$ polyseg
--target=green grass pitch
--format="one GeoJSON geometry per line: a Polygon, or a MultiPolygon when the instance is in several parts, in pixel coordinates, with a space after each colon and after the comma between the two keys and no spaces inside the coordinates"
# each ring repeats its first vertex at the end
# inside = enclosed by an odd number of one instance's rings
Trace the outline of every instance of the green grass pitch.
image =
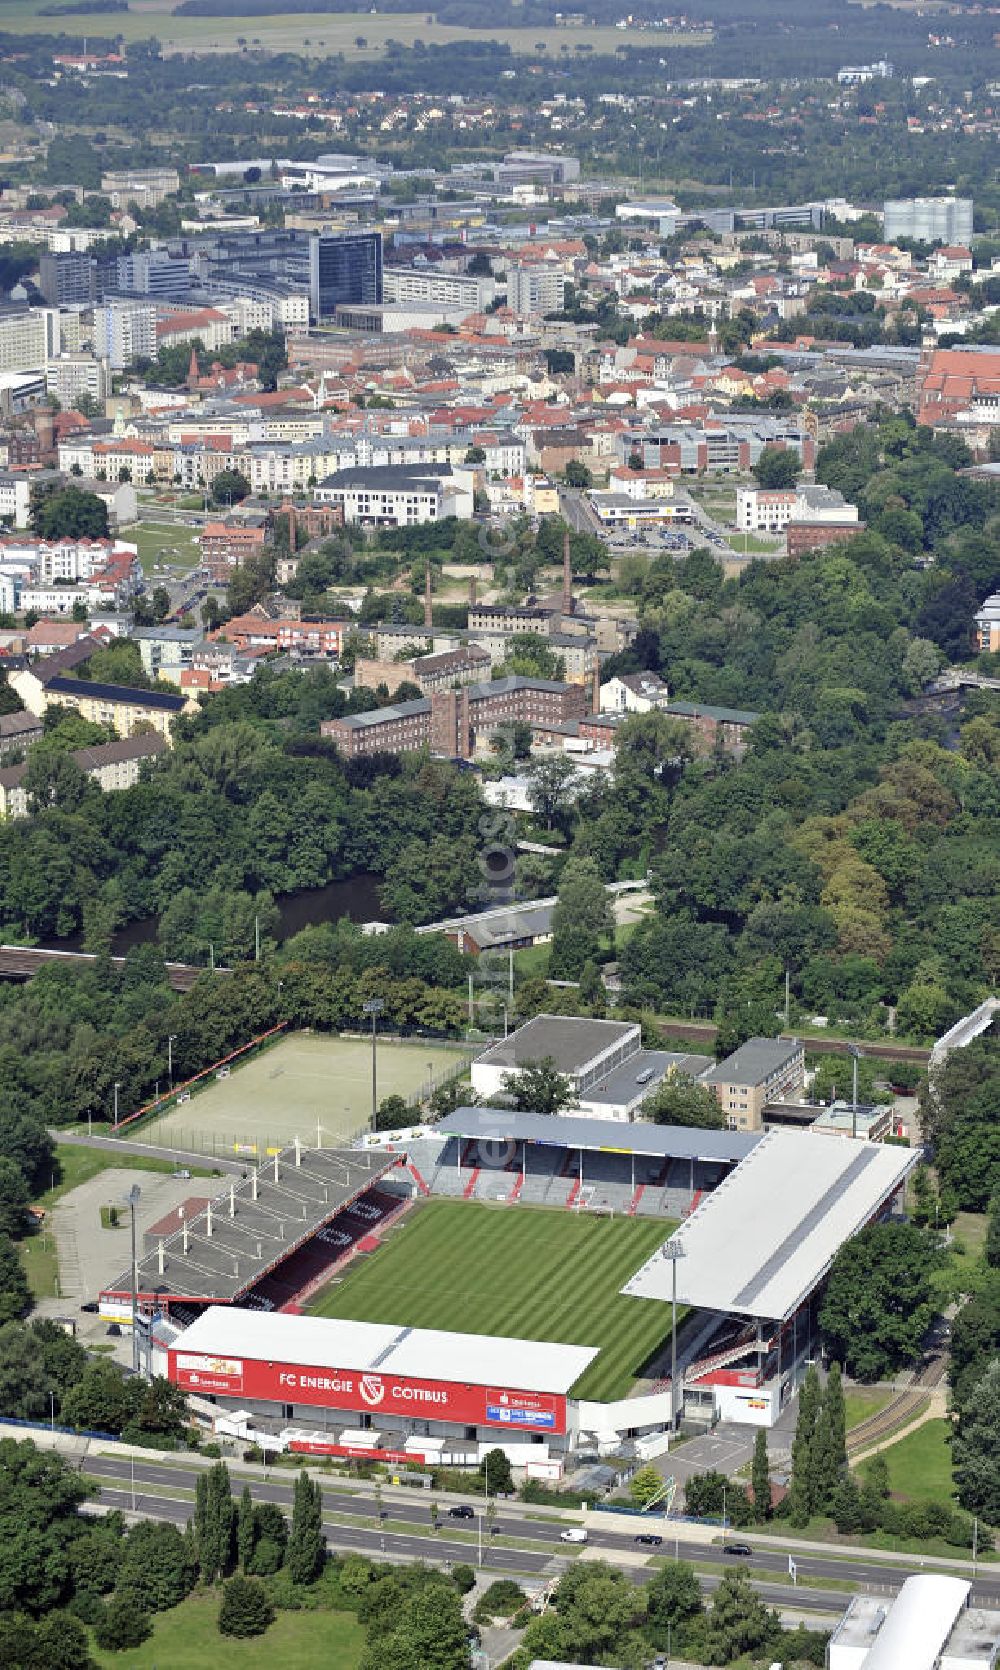
{"type": "Polygon", "coordinates": [[[423,1202],[411,1210],[381,1248],[349,1269],[345,1278],[321,1292],[311,1308],[314,1315],[601,1347],[601,1352],[574,1387],[574,1396],[602,1401],[625,1397],[637,1373],[670,1333],[670,1308],[658,1302],[621,1297],[620,1287],[676,1227],[667,1220],[592,1217],[538,1207],[496,1208],[473,1202],[440,1199],[423,1202]]]}

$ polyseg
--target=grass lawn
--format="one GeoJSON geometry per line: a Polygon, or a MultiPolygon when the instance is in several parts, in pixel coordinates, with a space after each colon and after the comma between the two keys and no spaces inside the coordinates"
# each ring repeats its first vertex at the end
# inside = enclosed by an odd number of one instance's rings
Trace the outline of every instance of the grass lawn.
{"type": "Polygon", "coordinates": [[[547,975],[551,950],[551,944],[541,943],[514,952],[514,964],[517,975],[521,978],[528,978],[547,975]]]}
{"type": "Polygon", "coordinates": [[[958,1212],[952,1227],[953,1237],[965,1245],[967,1258],[971,1260],[979,1259],[983,1254],[988,1220],[986,1213],[958,1212]]]}
{"type": "Polygon", "coordinates": [[[670,1308],[655,1301],[621,1297],[620,1288],[675,1227],[665,1220],[591,1218],[539,1207],[504,1210],[472,1202],[437,1199],[416,1207],[376,1253],[354,1265],[345,1278],[318,1296],[313,1313],[342,1318],[601,1347],[601,1356],[587,1369],[573,1390],[576,1396],[605,1400],[625,1395],[640,1368],[664,1341],[670,1326],[670,1308]]]}
{"type": "Polygon", "coordinates": [[[197,566],[200,559],[199,535],[184,524],[162,524],[143,521],[133,525],[122,534],[122,538],[137,545],[143,572],[148,578],[154,574],[154,565],[164,563],[177,570],[188,570],[197,566]]]}
{"type": "Polygon", "coordinates": [[[356,1670],[364,1645],[366,1632],[351,1613],[340,1611],[281,1611],[264,1636],[248,1640],[230,1639],[219,1634],[217,1623],[220,1600],[218,1595],[194,1594],[173,1610],[155,1615],[153,1634],[138,1650],[108,1652],[91,1647],[96,1663],[107,1670],[147,1670],[158,1665],[164,1670],[256,1670],[312,1670],[321,1664],[324,1670],[356,1670]]]}
{"type": "MultiPolygon", "coordinates": [[[[913,1502],[951,1501],[953,1492],[951,1450],[947,1441],[948,1423],[943,1418],[926,1422],[916,1430],[881,1452],[888,1465],[890,1489],[892,1494],[913,1502]]],[[[867,1464],[862,1464],[861,1471],[865,1472],[867,1464]]]]}
{"type": "Polygon", "coordinates": [[[845,1397],[846,1427],[849,1431],[863,1421],[880,1412],[888,1403],[892,1394],[887,1391],[846,1390],[845,1397]]]}

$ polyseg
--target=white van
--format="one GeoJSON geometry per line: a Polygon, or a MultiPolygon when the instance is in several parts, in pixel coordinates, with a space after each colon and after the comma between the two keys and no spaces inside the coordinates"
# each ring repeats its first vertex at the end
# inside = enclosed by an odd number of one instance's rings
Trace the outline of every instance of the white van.
{"type": "Polygon", "coordinates": [[[576,1527],[563,1531],[560,1536],[560,1540],[566,1543],[581,1544],[585,1544],[588,1540],[588,1534],[586,1529],[582,1527],[576,1527]]]}

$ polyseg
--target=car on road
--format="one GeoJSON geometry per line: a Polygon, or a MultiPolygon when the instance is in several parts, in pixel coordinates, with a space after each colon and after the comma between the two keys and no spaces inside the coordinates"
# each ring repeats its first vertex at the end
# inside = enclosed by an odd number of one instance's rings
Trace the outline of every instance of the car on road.
{"type": "Polygon", "coordinates": [[[749,1544],[742,1542],[730,1542],[725,1544],[724,1551],[727,1555],[737,1557],[752,1557],[753,1553],[753,1549],[749,1544]]]}
{"type": "Polygon", "coordinates": [[[563,1531],[560,1535],[560,1540],[567,1543],[582,1544],[586,1543],[588,1539],[588,1534],[586,1529],[582,1527],[575,1527],[563,1531]]]}
{"type": "Polygon", "coordinates": [[[474,1518],[474,1510],[469,1504],[461,1504],[448,1509],[449,1516],[461,1519],[470,1519],[474,1518]]]}
{"type": "Polygon", "coordinates": [[[652,1547],[658,1547],[662,1545],[663,1539],[661,1535],[650,1533],[641,1533],[636,1536],[635,1540],[637,1544],[652,1547]]]}

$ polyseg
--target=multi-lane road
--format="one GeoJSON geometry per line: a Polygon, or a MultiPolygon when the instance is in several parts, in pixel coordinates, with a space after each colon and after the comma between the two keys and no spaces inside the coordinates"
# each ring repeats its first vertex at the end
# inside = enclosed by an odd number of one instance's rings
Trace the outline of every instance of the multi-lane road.
{"type": "MultiPolygon", "coordinates": [[[[700,1579],[709,1590],[717,1584],[719,1567],[731,1565],[745,1569],[768,1602],[783,1609],[839,1615],[844,1609],[849,1588],[894,1594],[916,1566],[868,1559],[862,1552],[839,1557],[758,1546],[749,1557],[729,1557],[721,1546],[686,1540],[682,1526],[675,1536],[667,1533],[659,1553],[688,1560],[702,1568],[700,1579]],[[789,1553],[794,1557],[796,1582],[790,1582],[789,1553]]],[[[371,1489],[346,1490],[334,1479],[323,1485],[325,1530],[328,1544],[334,1550],[362,1552],[376,1558],[476,1564],[478,1553],[478,1522],[453,1518],[442,1504],[438,1530],[433,1529],[428,1496],[414,1492],[412,1501],[396,1490],[383,1493],[381,1525],[371,1489]]],[[[202,1468],[100,1454],[86,1459],[81,1471],[99,1483],[100,1503],[131,1512],[134,1500],[136,1514],[183,1524],[192,1514],[194,1490],[202,1468]]],[[[528,1511],[522,1503],[500,1501],[494,1526],[484,1531],[485,1564],[489,1570],[549,1577],[559,1568],[552,1563],[571,1552],[559,1539],[567,1522],[528,1511]],[[531,1546],[511,1547],[512,1540],[531,1546]]],[[[637,1546],[632,1525],[620,1532],[602,1527],[589,1530],[588,1546],[628,1565],[636,1582],[646,1581],[655,1568],[635,1562],[651,1551],[637,1546]]],[[[290,1512],[293,1485],[287,1474],[257,1475],[249,1478],[255,1499],[274,1502],[290,1512]]],[[[1000,1607],[1000,1576],[978,1574],[973,1597],[981,1605],[1000,1607]]]]}

